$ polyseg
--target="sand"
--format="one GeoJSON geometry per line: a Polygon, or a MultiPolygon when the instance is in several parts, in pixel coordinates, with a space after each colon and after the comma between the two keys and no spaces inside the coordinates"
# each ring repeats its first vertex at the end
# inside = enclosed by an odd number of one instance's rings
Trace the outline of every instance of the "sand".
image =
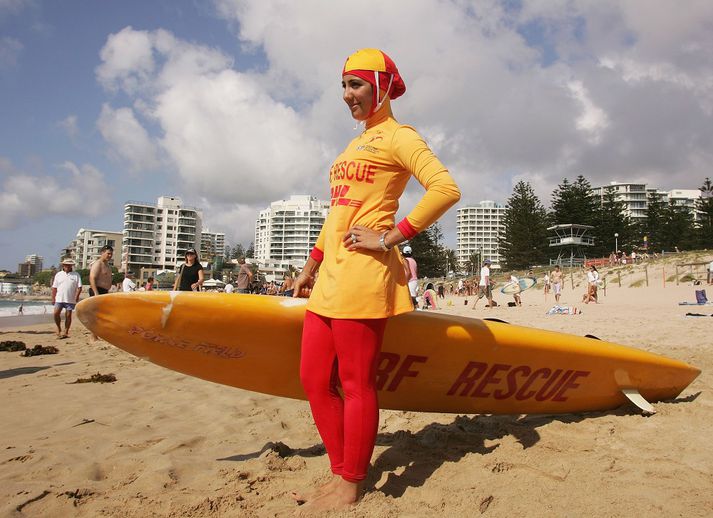
{"type": "MultiPolygon", "coordinates": [[[[689,362],[704,372],[677,400],[656,403],[657,415],[646,417],[627,405],[614,411],[558,416],[506,416],[433,414],[383,411],[367,493],[359,506],[332,516],[562,516],[710,516],[713,512],[713,449],[710,444],[713,421],[713,318],[685,318],[686,311],[713,314],[713,306],[678,306],[677,301],[694,300],[694,286],[664,282],[658,267],[649,268],[650,286],[628,287],[643,278],[642,267],[626,268],[619,288],[616,272],[608,274],[609,285],[599,304],[580,304],[584,276],[577,273],[574,292],[567,281],[562,302],[583,309],[581,315],[544,315],[554,301],[534,289],[523,293],[523,307],[469,308],[457,296],[440,311],[482,318],[488,315],[517,324],[577,334],[589,334],[689,362]]],[[[298,507],[288,498],[291,489],[307,487],[325,478],[328,463],[306,403],[247,392],[181,375],[131,356],[104,342],[90,343],[88,333],[76,320],[70,339],[56,339],[51,323],[0,329],[0,340],[22,340],[28,345],[56,345],[60,354],[25,358],[16,353],[0,352],[0,438],[0,514],[10,516],[120,516],[124,517],[291,516],[298,507]],[[117,375],[115,384],[71,384],[97,373],[117,375]]]]}

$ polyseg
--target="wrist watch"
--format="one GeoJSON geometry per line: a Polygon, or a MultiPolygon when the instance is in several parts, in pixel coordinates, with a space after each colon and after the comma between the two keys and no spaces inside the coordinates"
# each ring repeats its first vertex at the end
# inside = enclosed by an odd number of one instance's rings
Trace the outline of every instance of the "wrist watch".
{"type": "Polygon", "coordinates": [[[379,239],[379,243],[382,250],[386,252],[387,251],[391,251],[392,247],[387,246],[385,240],[388,231],[384,231],[386,232],[382,233],[379,239]]]}

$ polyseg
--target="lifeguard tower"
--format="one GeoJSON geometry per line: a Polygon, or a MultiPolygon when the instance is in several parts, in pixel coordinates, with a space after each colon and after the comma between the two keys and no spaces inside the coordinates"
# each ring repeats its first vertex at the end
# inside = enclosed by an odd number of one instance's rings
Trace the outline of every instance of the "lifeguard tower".
{"type": "Polygon", "coordinates": [[[559,247],[560,250],[556,259],[550,259],[550,265],[556,265],[573,267],[583,265],[587,256],[586,251],[588,247],[594,246],[594,237],[586,234],[595,227],[589,225],[569,224],[562,224],[548,227],[548,231],[555,234],[549,237],[549,247],[559,247]]]}

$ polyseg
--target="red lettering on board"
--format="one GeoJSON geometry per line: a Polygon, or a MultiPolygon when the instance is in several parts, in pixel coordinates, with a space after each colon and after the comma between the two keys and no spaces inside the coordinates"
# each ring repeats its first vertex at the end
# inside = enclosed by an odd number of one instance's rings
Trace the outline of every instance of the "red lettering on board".
{"type": "Polygon", "coordinates": [[[395,369],[401,357],[398,354],[386,352],[381,352],[377,363],[376,374],[376,386],[377,390],[382,390],[387,383],[390,373],[395,369]]]}
{"type": "Polygon", "coordinates": [[[423,356],[407,355],[398,371],[397,371],[387,389],[389,391],[395,391],[401,382],[406,377],[416,377],[420,373],[417,371],[409,370],[414,363],[424,363],[429,359],[423,356]]]}
{"type": "Polygon", "coordinates": [[[576,382],[576,379],[580,377],[586,377],[591,373],[588,371],[575,371],[569,378],[569,379],[565,385],[563,385],[559,392],[551,400],[561,402],[567,401],[567,397],[564,397],[564,394],[567,390],[579,388],[580,384],[576,382]]]}
{"type": "Polygon", "coordinates": [[[550,377],[548,381],[541,387],[535,397],[536,401],[545,401],[551,399],[553,397],[573,371],[567,370],[560,378],[561,369],[557,369],[550,377]],[[556,384],[554,382],[558,377],[559,379],[556,384]],[[548,388],[553,385],[552,389],[548,388]]]}
{"type": "Polygon", "coordinates": [[[511,365],[505,364],[493,364],[488,372],[471,395],[473,397],[487,397],[491,394],[484,392],[484,389],[487,385],[500,382],[501,380],[497,375],[499,371],[508,370],[511,368],[511,365]]]}
{"type": "Polygon", "coordinates": [[[537,391],[526,392],[529,388],[534,382],[537,377],[543,375],[546,380],[551,374],[551,370],[547,368],[540,368],[532,373],[528,379],[525,383],[520,389],[517,393],[515,397],[518,400],[523,400],[528,399],[535,395],[537,391]]]}
{"type": "Polygon", "coordinates": [[[518,386],[517,387],[516,375],[521,373],[525,376],[529,376],[531,372],[531,368],[525,365],[521,365],[514,368],[508,372],[507,379],[507,383],[508,387],[507,392],[500,390],[495,390],[492,396],[496,399],[507,399],[513,396],[517,390],[518,386]]]}
{"type": "Polygon", "coordinates": [[[465,386],[459,395],[466,396],[471,390],[475,382],[483,373],[487,369],[487,364],[479,362],[469,362],[458,378],[456,380],[447,393],[447,395],[454,395],[461,385],[465,385],[465,386]]]}

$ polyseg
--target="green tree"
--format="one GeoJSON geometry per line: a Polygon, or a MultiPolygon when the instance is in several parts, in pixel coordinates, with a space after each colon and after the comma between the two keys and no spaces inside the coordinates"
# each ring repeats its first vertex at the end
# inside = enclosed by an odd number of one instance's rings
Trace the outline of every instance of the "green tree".
{"type": "Polygon", "coordinates": [[[701,198],[697,200],[696,207],[699,215],[700,221],[697,228],[698,248],[710,249],[713,248],[713,183],[710,178],[706,178],[703,184],[699,189],[701,192],[701,198]]]}
{"type": "Polygon", "coordinates": [[[643,221],[639,223],[637,231],[641,238],[642,244],[644,236],[646,237],[647,249],[652,252],[657,252],[662,250],[662,238],[661,234],[665,225],[665,218],[664,211],[666,206],[659,195],[656,192],[650,191],[647,197],[647,212],[646,217],[643,221]]]}
{"type": "Polygon", "coordinates": [[[442,232],[438,223],[435,223],[428,228],[420,233],[409,241],[409,244],[412,248],[414,260],[417,260],[419,276],[431,278],[445,276],[445,258],[440,242],[443,237],[442,232]]]}
{"type": "Polygon", "coordinates": [[[76,270],[79,274],[81,279],[82,285],[89,285],[89,274],[90,270],[88,269],[78,269],[80,270],[76,270]]]}
{"type": "Polygon", "coordinates": [[[242,244],[238,243],[231,248],[230,256],[228,256],[232,259],[238,259],[246,256],[245,251],[245,250],[242,244]]]}
{"type": "Polygon", "coordinates": [[[255,243],[251,242],[249,247],[245,252],[245,257],[248,258],[254,258],[254,244],[255,243]]]}
{"type": "Polygon", "coordinates": [[[54,276],[55,272],[51,270],[43,270],[35,274],[33,278],[33,282],[44,286],[50,287],[54,276]]]}
{"type": "Polygon", "coordinates": [[[662,249],[668,252],[676,249],[683,250],[691,249],[696,247],[696,239],[694,222],[689,210],[685,207],[670,203],[663,209],[663,216],[664,224],[660,232],[662,249]]]}
{"type": "Polygon", "coordinates": [[[592,192],[591,184],[580,174],[572,184],[565,178],[562,182],[552,193],[551,206],[551,213],[550,217],[553,224],[574,224],[593,225],[595,212],[600,203],[592,192]]]}
{"type": "Polygon", "coordinates": [[[480,252],[473,252],[469,257],[466,266],[467,274],[473,275],[479,272],[481,261],[481,256],[480,252]]]}
{"type": "Polygon", "coordinates": [[[116,285],[118,283],[122,282],[124,278],[124,273],[120,272],[117,267],[112,267],[112,284],[116,285]]]}
{"type": "Polygon", "coordinates": [[[637,245],[633,226],[630,218],[626,213],[626,204],[617,198],[615,187],[607,187],[604,191],[601,204],[594,212],[595,217],[593,223],[595,228],[593,232],[595,240],[595,245],[590,253],[594,256],[606,256],[614,250],[616,245],[622,250],[626,250],[630,253],[632,248],[637,245]],[[618,238],[614,236],[618,233],[618,238]]]}
{"type": "Polygon", "coordinates": [[[446,275],[451,271],[457,272],[458,268],[458,261],[456,252],[452,249],[444,247],[443,250],[446,262],[446,275]]]}
{"type": "Polygon", "coordinates": [[[548,215],[542,204],[529,183],[520,180],[516,185],[511,196],[507,202],[504,217],[503,231],[499,237],[499,250],[508,268],[526,268],[536,264],[541,264],[546,260],[548,215]]]}

